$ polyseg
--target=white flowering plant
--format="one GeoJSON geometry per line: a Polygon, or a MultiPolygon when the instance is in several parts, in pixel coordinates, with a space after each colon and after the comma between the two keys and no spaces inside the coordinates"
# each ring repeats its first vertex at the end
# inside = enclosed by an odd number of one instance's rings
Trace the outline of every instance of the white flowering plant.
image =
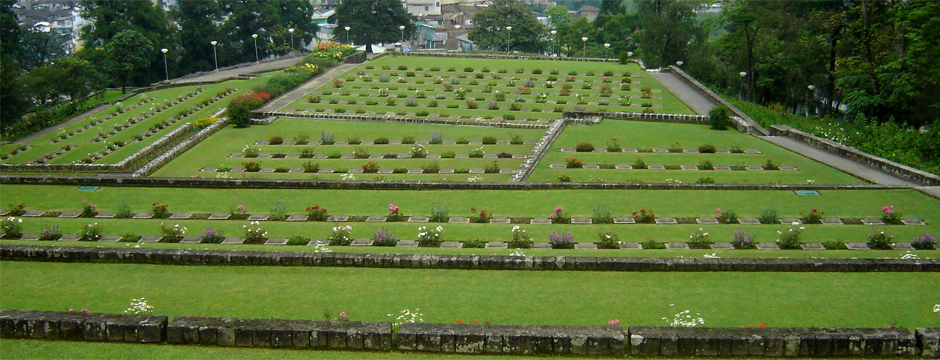
{"type": "Polygon", "coordinates": [[[779,236],[776,241],[781,249],[800,249],[801,247],[802,241],[800,240],[800,236],[805,227],[801,226],[799,222],[793,222],[790,228],[786,232],[782,231],[777,231],[779,236]]]}
{"type": "Polygon", "coordinates": [[[100,240],[103,234],[103,226],[97,223],[87,224],[82,228],[80,239],[82,241],[96,241],[100,240]]]}
{"type": "Polygon", "coordinates": [[[187,228],[176,224],[171,227],[166,226],[165,224],[161,222],[161,229],[164,239],[168,242],[177,243],[181,241],[187,231],[187,228]]]}
{"type": "Polygon", "coordinates": [[[262,228],[259,221],[254,221],[242,227],[245,229],[245,242],[248,243],[256,242],[260,242],[264,239],[267,234],[262,228]]]}
{"type": "Polygon", "coordinates": [[[19,238],[22,234],[22,219],[13,217],[7,217],[7,218],[0,220],[0,229],[4,238],[19,238]]]}
{"type": "Polygon", "coordinates": [[[153,313],[154,307],[148,304],[145,298],[141,298],[137,299],[132,299],[128,308],[123,312],[127,314],[140,315],[148,315],[153,313]]]}
{"type": "Polygon", "coordinates": [[[348,225],[344,226],[334,227],[332,229],[332,233],[328,239],[331,246],[348,246],[352,241],[350,234],[352,227],[348,225]]]}
{"type": "Polygon", "coordinates": [[[713,242],[712,242],[710,238],[709,233],[704,231],[701,227],[697,232],[692,235],[690,235],[690,239],[688,244],[690,248],[699,249],[710,249],[713,242]]]}
{"type": "Polygon", "coordinates": [[[694,318],[691,314],[689,310],[685,310],[674,315],[674,316],[671,320],[666,317],[661,318],[670,326],[675,327],[693,327],[706,324],[700,313],[696,313],[694,318]]]}
{"type": "MultiPolygon", "coordinates": [[[[406,309],[402,310],[398,316],[393,319],[392,323],[396,327],[403,323],[417,323],[419,322],[424,323],[423,318],[424,314],[420,313],[420,309],[417,308],[413,311],[406,309]]],[[[393,317],[393,314],[389,313],[386,317],[393,317]]]]}
{"type": "Polygon", "coordinates": [[[508,245],[514,248],[530,248],[533,244],[533,238],[529,237],[526,230],[522,229],[518,226],[514,226],[511,231],[512,233],[512,237],[508,245]]]}
{"type": "Polygon", "coordinates": [[[430,228],[426,226],[421,226],[418,230],[418,241],[421,246],[432,247],[436,247],[440,245],[442,241],[441,235],[443,231],[443,229],[440,225],[435,228],[430,228]]]}

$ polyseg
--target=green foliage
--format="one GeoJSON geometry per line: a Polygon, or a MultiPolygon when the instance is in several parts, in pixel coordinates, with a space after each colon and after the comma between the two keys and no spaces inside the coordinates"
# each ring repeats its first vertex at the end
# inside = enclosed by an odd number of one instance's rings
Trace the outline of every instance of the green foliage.
{"type": "MultiPolygon", "coordinates": [[[[358,44],[392,43],[400,40],[402,36],[409,38],[414,34],[417,28],[414,22],[414,16],[407,13],[401,3],[394,0],[343,0],[336,9],[337,19],[337,25],[336,29],[338,40],[345,42],[347,32],[351,42],[358,44]],[[399,30],[398,26],[405,26],[404,32],[399,30]],[[351,28],[348,32],[343,29],[347,26],[351,28]]],[[[367,51],[371,52],[368,46],[367,51]]]]}
{"type": "Polygon", "coordinates": [[[135,30],[123,30],[115,35],[105,46],[105,50],[108,56],[105,67],[109,72],[115,76],[122,89],[122,93],[126,93],[126,87],[128,78],[132,71],[145,67],[152,61],[153,46],[151,41],[135,30]]]}
{"type": "Polygon", "coordinates": [[[725,130],[730,123],[730,117],[728,108],[723,106],[716,106],[709,111],[709,121],[711,129],[716,130],[725,130]]]}
{"type": "Polygon", "coordinates": [[[496,0],[483,10],[476,12],[473,16],[474,27],[469,34],[469,38],[473,41],[482,49],[492,49],[504,51],[514,50],[526,52],[540,52],[545,48],[542,38],[547,32],[546,28],[539,22],[535,16],[520,0],[496,0]],[[511,32],[506,30],[506,26],[512,26],[511,32]],[[498,26],[500,30],[496,30],[498,26]]]}

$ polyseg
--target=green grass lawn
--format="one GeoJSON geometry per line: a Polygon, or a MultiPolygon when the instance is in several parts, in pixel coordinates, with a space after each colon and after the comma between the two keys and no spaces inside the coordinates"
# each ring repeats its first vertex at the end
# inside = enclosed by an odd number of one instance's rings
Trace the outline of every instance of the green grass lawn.
{"type": "MultiPolygon", "coordinates": [[[[940,202],[912,190],[845,191],[822,191],[820,196],[798,196],[789,191],[593,190],[519,191],[468,190],[450,191],[381,191],[250,189],[199,189],[106,187],[94,192],[78,192],[71,186],[45,186],[3,185],[4,202],[8,204],[24,203],[28,209],[40,209],[49,211],[80,210],[84,199],[104,210],[117,211],[117,200],[125,200],[134,211],[150,211],[153,203],[167,203],[170,211],[185,211],[195,213],[228,212],[238,205],[245,205],[250,213],[269,213],[273,202],[283,201],[288,213],[302,214],[308,206],[319,205],[328,209],[331,214],[362,216],[385,214],[390,203],[398,205],[404,215],[431,215],[431,202],[448,207],[452,216],[471,216],[471,208],[506,217],[548,217],[556,206],[562,206],[568,214],[575,216],[593,216],[593,209],[600,203],[609,202],[613,216],[627,216],[641,209],[652,209],[657,216],[688,217],[714,216],[716,208],[735,211],[738,216],[759,216],[761,211],[775,205],[780,217],[797,217],[811,209],[823,210],[826,216],[861,218],[880,215],[881,207],[890,204],[903,211],[906,217],[919,217],[928,221],[928,226],[888,226],[884,227],[809,225],[801,238],[808,243],[837,239],[847,242],[865,241],[872,231],[886,231],[900,241],[909,241],[925,232],[940,233],[937,218],[940,213],[940,202]]],[[[537,241],[546,241],[550,231],[572,231],[576,241],[597,242],[598,233],[610,231],[618,234],[623,241],[683,241],[700,228],[710,232],[713,241],[727,241],[736,229],[755,233],[755,242],[776,241],[778,231],[787,230],[787,225],[674,225],[612,225],[523,225],[537,241]]],[[[37,232],[51,225],[59,225],[65,233],[76,233],[89,221],[101,222],[108,234],[159,234],[159,220],[27,218],[23,224],[27,232],[37,232]]],[[[512,225],[482,224],[444,224],[446,240],[505,240],[510,238],[512,225]]],[[[335,224],[311,222],[265,222],[264,226],[271,236],[287,237],[301,235],[313,238],[326,238],[335,224]]],[[[402,239],[414,239],[419,223],[352,223],[354,237],[367,238],[384,226],[402,239]]],[[[172,222],[186,226],[194,233],[202,231],[207,226],[220,227],[230,236],[242,236],[244,221],[185,220],[172,222]]]]}
{"type": "Polygon", "coordinates": [[[431,270],[356,268],[184,266],[17,262],[0,262],[0,274],[5,290],[0,296],[5,308],[44,310],[88,309],[93,312],[122,313],[132,298],[145,297],[158,314],[252,318],[319,319],[346,311],[354,321],[385,321],[403,309],[420,309],[425,322],[444,323],[478,320],[501,324],[602,325],[612,318],[626,325],[667,325],[663,319],[686,309],[702,314],[707,326],[730,327],[756,325],[764,321],[768,326],[869,327],[897,326],[910,328],[940,326],[940,319],[931,313],[937,294],[928,284],[940,281],[938,273],[645,273],[431,270]]]}
{"type": "MultiPolygon", "coordinates": [[[[383,123],[360,123],[354,122],[282,118],[270,125],[239,129],[229,126],[180,156],[153,174],[157,177],[184,177],[195,176],[214,177],[219,174],[199,172],[202,167],[240,167],[244,162],[260,161],[263,167],[301,167],[305,162],[318,163],[321,168],[357,168],[371,161],[384,168],[395,168],[399,167],[416,168],[436,162],[443,168],[482,168],[496,160],[504,170],[519,167],[523,159],[340,159],[238,159],[227,157],[235,153],[241,153],[245,146],[277,136],[291,142],[301,134],[319,142],[323,131],[332,132],[336,141],[345,141],[355,138],[362,140],[372,140],[382,137],[397,140],[409,135],[417,140],[429,140],[433,131],[440,131],[443,139],[456,141],[461,139],[481,141],[484,136],[491,136],[499,140],[510,140],[512,135],[518,135],[524,140],[537,140],[544,134],[544,130],[437,125],[383,123]]],[[[414,145],[290,145],[266,145],[257,147],[261,153],[297,154],[304,149],[320,154],[340,153],[351,154],[355,151],[364,151],[370,154],[401,154],[410,152],[414,145]]],[[[482,147],[487,154],[505,153],[527,155],[532,151],[532,145],[426,145],[428,152],[440,154],[449,151],[464,153],[482,147]]],[[[426,174],[416,175],[390,174],[381,176],[390,180],[418,179],[431,180],[442,180],[446,178],[457,181],[464,181],[471,176],[479,176],[486,181],[507,181],[512,174],[442,174],[438,175],[426,174]]],[[[258,173],[244,174],[228,173],[228,177],[289,178],[311,179],[315,174],[262,174],[258,173]]],[[[380,175],[363,173],[356,178],[372,180],[380,175]]],[[[317,176],[321,179],[340,179],[340,174],[317,176]]]]}
{"type": "Polygon", "coordinates": [[[648,182],[665,182],[667,178],[685,183],[695,183],[698,178],[710,176],[718,183],[771,183],[804,184],[811,180],[818,184],[861,184],[865,182],[852,176],[758,138],[731,130],[725,131],[712,131],[707,125],[677,124],[614,120],[606,119],[601,124],[590,126],[568,125],[554,143],[530,177],[529,181],[556,181],[559,175],[566,174],[575,182],[588,181],[620,182],[625,181],[648,182]],[[800,171],[716,171],[648,170],[626,170],[548,169],[551,163],[565,163],[565,158],[578,158],[585,164],[634,164],[639,157],[647,164],[679,165],[699,165],[706,159],[717,165],[737,166],[760,165],[770,160],[797,167],[800,171]],[[559,152],[563,148],[573,148],[581,142],[590,143],[599,150],[615,143],[621,148],[631,147],[641,149],[664,148],[697,148],[702,145],[709,144],[722,148],[759,149],[763,154],[625,153],[583,153],[559,152]]]}

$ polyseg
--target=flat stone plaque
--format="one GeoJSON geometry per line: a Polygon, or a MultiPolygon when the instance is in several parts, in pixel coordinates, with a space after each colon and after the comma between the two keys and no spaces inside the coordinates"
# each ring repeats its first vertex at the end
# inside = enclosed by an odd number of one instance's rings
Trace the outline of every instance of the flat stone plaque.
{"type": "Polygon", "coordinates": [[[469,171],[470,174],[481,174],[485,173],[484,169],[480,168],[473,168],[469,169],[469,171]]]}
{"type": "Polygon", "coordinates": [[[795,166],[791,165],[781,165],[780,168],[781,171],[796,171],[798,170],[795,166]]]}
{"type": "Polygon", "coordinates": [[[485,244],[484,248],[491,248],[504,249],[508,248],[508,244],[502,241],[490,241],[485,244]]]}
{"type": "Polygon", "coordinates": [[[97,241],[100,242],[118,242],[120,241],[122,237],[117,235],[104,235],[97,241]]]}
{"type": "Polygon", "coordinates": [[[801,244],[801,248],[804,250],[828,250],[821,244],[823,243],[814,242],[812,243],[807,243],[801,244]]]}
{"type": "Polygon", "coordinates": [[[695,171],[699,170],[697,166],[695,165],[681,165],[681,170],[684,170],[695,171]]]}
{"type": "Polygon", "coordinates": [[[254,213],[256,214],[252,214],[246,219],[249,221],[265,221],[269,219],[269,215],[268,214],[260,213],[254,213]]]}
{"type": "Polygon", "coordinates": [[[793,217],[786,217],[779,220],[781,224],[790,225],[801,225],[802,223],[801,219],[793,217]]]}
{"type": "Polygon", "coordinates": [[[230,172],[235,173],[240,173],[244,172],[244,168],[239,166],[237,167],[233,167],[230,171],[230,172]]]}
{"type": "Polygon", "coordinates": [[[843,225],[843,223],[840,218],[834,217],[828,217],[821,220],[822,224],[827,225],[843,225]]]}
{"type": "Polygon", "coordinates": [[[60,213],[59,218],[77,218],[80,216],[80,212],[67,210],[60,213]]]}
{"type": "Polygon", "coordinates": [[[233,158],[244,158],[244,155],[240,153],[234,153],[236,154],[232,154],[228,157],[233,158]]]}
{"type": "Polygon", "coordinates": [[[483,158],[486,159],[494,159],[498,158],[497,155],[498,154],[484,154],[483,158]]]}
{"type": "Polygon", "coordinates": [[[414,223],[425,223],[429,222],[429,218],[428,216],[420,215],[413,215],[411,216],[410,216],[407,222],[414,223]]]}
{"type": "Polygon", "coordinates": [[[408,169],[407,174],[422,174],[423,172],[423,170],[419,168],[411,168],[413,169],[408,169]]]}
{"type": "Polygon", "coordinates": [[[469,154],[465,153],[457,153],[456,155],[455,153],[455,158],[458,159],[465,159],[469,158],[469,154]]]}
{"type": "Polygon", "coordinates": [[[582,168],[587,169],[600,169],[600,166],[597,164],[586,164],[582,166],[584,167],[582,168]]]}
{"type": "Polygon", "coordinates": [[[387,217],[382,215],[370,215],[366,220],[367,223],[372,223],[385,222],[387,221],[387,217]]]}
{"type": "Polygon", "coordinates": [[[884,225],[884,223],[880,218],[874,217],[869,217],[862,220],[862,221],[864,225],[884,225]]]}
{"type": "Polygon", "coordinates": [[[228,220],[231,216],[231,214],[227,213],[212,213],[208,218],[208,220],[228,220]]]}
{"type": "Polygon", "coordinates": [[[21,237],[17,240],[28,241],[35,241],[39,240],[40,234],[38,233],[23,233],[21,237]]]}
{"type": "Polygon", "coordinates": [[[723,148],[717,148],[715,153],[718,154],[729,154],[731,153],[729,149],[723,148]]]}
{"type": "Polygon", "coordinates": [[[225,237],[223,241],[223,242],[220,243],[223,245],[239,245],[244,243],[245,239],[241,237],[233,236],[229,237],[225,237]]]}
{"type": "Polygon", "coordinates": [[[696,148],[686,148],[682,151],[685,153],[699,153],[699,150],[696,148]]]}
{"type": "Polygon", "coordinates": [[[615,164],[615,169],[620,170],[631,170],[633,169],[632,165],[628,164],[617,164],[616,166],[615,164]]]}
{"type": "Polygon", "coordinates": [[[143,211],[138,211],[140,212],[136,212],[132,218],[135,219],[149,219],[153,218],[153,214],[149,212],[143,211]]]}
{"type": "Polygon", "coordinates": [[[157,243],[161,241],[162,240],[162,236],[152,235],[143,235],[138,242],[141,243],[157,243]]]}
{"type": "Polygon", "coordinates": [[[907,242],[897,242],[899,243],[895,243],[891,244],[891,248],[894,250],[912,251],[915,250],[911,243],[907,242]]]}
{"type": "Polygon", "coordinates": [[[711,217],[704,217],[700,218],[697,218],[696,221],[698,224],[709,225],[715,225],[719,224],[719,222],[717,218],[711,217]]]}
{"type": "Polygon", "coordinates": [[[552,224],[552,222],[550,218],[533,218],[532,220],[531,218],[530,224],[552,224]]]}
{"type": "Polygon", "coordinates": [[[635,218],[631,217],[616,217],[618,218],[614,218],[614,224],[635,224],[635,218]]]}
{"type": "Polygon", "coordinates": [[[493,224],[508,224],[512,221],[507,217],[492,217],[489,222],[493,224]]]}
{"type": "Polygon", "coordinates": [[[677,224],[677,220],[673,217],[659,217],[655,218],[655,224],[673,225],[677,224]]]}
{"type": "Polygon", "coordinates": [[[217,168],[213,167],[204,167],[199,170],[202,172],[216,172],[217,170],[217,168]]]}
{"type": "Polygon", "coordinates": [[[728,165],[714,165],[714,170],[717,171],[730,171],[732,170],[730,166],[728,165]]]}
{"type": "Polygon", "coordinates": [[[660,164],[653,164],[648,166],[648,169],[653,170],[664,170],[666,169],[664,165],[660,164]]]}
{"type": "Polygon", "coordinates": [[[398,145],[402,144],[401,140],[394,139],[390,139],[388,144],[391,145],[398,145]]]}
{"type": "Polygon", "coordinates": [[[761,243],[757,243],[756,248],[759,250],[780,250],[780,247],[774,242],[763,242],[761,243]]]}
{"type": "Polygon", "coordinates": [[[597,249],[597,244],[593,243],[582,243],[580,242],[575,244],[575,249],[597,249]]]}
{"type": "Polygon", "coordinates": [[[729,242],[716,242],[711,245],[711,249],[716,250],[734,250],[734,246],[729,242]]]}
{"type": "Polygon", "coordinates": [[[307,244],[307,246],[316,246],[318,245],[327,246],[329,245],[329,241],[325,239],[311,239],[307,244]]]}
{"type": "Polygon", "coordinates": [[[593,224],[593,219],[589,217],[573,217],[571,220],[571,224],[573,224],[588,225],[593,224]]]}
{"type": "Polygon", "coordinates": [[[638,153],[638,149],[633,147],[627,147],[623,149],[623,152],[628,153],[638,153]]]}
{"type": "Polygon", "coordinates": [[[291,222],[302,222],[307,220],[308,216],[307,214],[292,214],[287,217],[286,221],[291,222]]]}
{"type": "Polygon", "coordinates": [[[454,140],[443,140],[442,145],[456,145],[456,141],[454,140]]]}
{"type": "Polygon", "coordinates": [[[322,168],[317,172],[320,174],[328,174],[333,173],[333,170],[330,168],[322,168]]]}
{"type": "Polygon", "coordinates": [[[449,218],[448,222],[451,223],[466,224],[470,223],[470,219],[468,217],[460,216],[453,216],[449,218]]]}
{"type": "Polygon", "coordinates": [[[551,246],[549,242],[534,242],[532,248],[539,249],[551,249],[551,246]]]}
{"type": "Polygon", "coordinates": [[[560,152],[575,152],[577,151],[573,148],[569,147],[565,147],[560,149],[560,152]]]}
{"type": "Polygon", "coordinates": [[[441,155],[440,154],[432,153],[427,155],[427,159],[441,159],[441,155]]]}
{"type": "Polygon", "coordinates": [[[183,244],[197,244],[201,243],[201,237],[199,236],[184,236],[182,240],[178,243],[183,244]]]}
{"type": "Polygon", "coordinates": [[[67,242],[79,241],[80,239],[80,235],[78,234],[62,234],[62,235],[58,240],[58,241],[67,242]]]}
{"type": "Polygon", "coordinates": [[[396,244],[395,248],[396,247],[406,247],[413,248],[418,246],[418,244],[416,240],[399,240],[396,244]]]}
{"type": "Polygon", "coordinates": [[[926,225],[926,222],[919,218],[907,218],[902,220],[903,225],[915,225],[913,226],[920,225],[926,225]]]}
{"type": "Polygon", "coordinates": [[[742,218],[738,218],[738,220],[739,224],[744,225],[760,225],[761,223],[759,219],[755,217],[740,217],[742,218]]]}
{"type": "Polygon", "coordinates": [[[625,242],[621,241],[620,243],[619,241],[619,247],[620,249],[631,250],[642,250],[642,246],[640,243],[636,242],[625,242]]]}
{"type": "Polygon", "coordinates": [[[174,220],[182,220],[189,219],[192,215],[186,212],[175,212],[167,219],[174,220]]]}
{"type": "Polygon", "coordinates": [[[655,153],[667,153],[670,151],[667,149],[662,147],[659,147],[652,149],[652,152],[655,153]]]}
{"type": "Polygon", "coordinates": [[[363,169],[361,168],[350,168],[352,169],[348,169],[347,172],[349,174],[360,174],[364,173],[363,169]]]}
{"type": "Polygon", "coordinates": [[[745,169],[748,171],[764,171],[763,167],[760,165],[750,165],[745,169]]]}
{"type": "Polygon", "coordinates": [[[259,170],[259,173],[274,173],[275,171],[275,169],[274,168],[264,167],[259,170]]]}
{"type": "Polygon", "coordinates": [[[851,250],[871,250],[866,242],[851,242],[845,244],[848,249],[851,250]]]}
{"type": "Polygon", "coordinates": [[[329,157],[325,154],[314,154],[313,159],[326,159],[329,157]]]}
{"type": "Polygon", "coordinates": [[[443,168],[438,171],[438,174],[453,174],[455,173],[455,169],[451,168],[443,168]]]}
{"type": "Polygon", "coordinates": [[[688,244],[686,242],[676,241],[672,241],[674,242],[669,242],[665,243],[665,245],[666,249],[673,250],[679,249],[682,250],[688,250],[689,248],[688,244]]]}
{"type": "Polygon", "coordinates": [[[451,248],[458,249],[463,248],[463,243],[459,241],[445,241],[441,243],[440,248],[451,248]]]}
{"type": "Polygon", "coordinates": [[[746,149],[744,152],[747,154],[761,154],[761,151],[757,149],[746,149]]]}
{"type": "Polygon", "coordinates": [[[380,174],[390,174],[394,173],[393,169],[387,168],[380,168],[377,173],[380,174]]]}
{"type": "Polygon", "coordinates": [[[348,220],[348,216],[344,215],[336,214],[335,215],[331,215],[327,218],[326,222],[345,222],[348,220]]]}
{"type": "Polygon", "coordinates": [[[39,217],[44,215],[46,211],[38,210],[25,210],[24,215],[23,213],[22,217],[39,217]]]}
{"type": "Polygon", "coordinates": [[[350,246],[372,246],[374,242],[374,240],[370,239],[354,239],[350,244],[350,246]]]}
{"type": "Polygon", "coordinates": [[[95,218],[102,218],[107,219],[114,218],[116,217],[116,213],[112,211],[111,211],[101,210],[103,211],[99,211],[95,218]]]}
{"type": "Polygon", "coordinates": [[[561,163],[553,163],[549,165],[550,170],[551,169],[563,169],[567,168],[565,164],[561,163]]]}
{"type": "Polygon", "coordinates": [[[471,140],[470,142],[469,140],[469,145],[482,145],[482,140],[471,140]]]}

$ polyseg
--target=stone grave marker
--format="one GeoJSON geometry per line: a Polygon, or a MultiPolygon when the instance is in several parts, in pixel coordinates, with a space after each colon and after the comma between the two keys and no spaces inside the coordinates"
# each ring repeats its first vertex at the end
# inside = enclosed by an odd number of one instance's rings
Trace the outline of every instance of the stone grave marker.
{"type": "Polygon", "coordinates": [[[440,248],[449,248],[458,249],[463,248],[463,243],[459,241],[445,241],[441,243],[440,248]]]}
{"type": "Polygon", "coordinates": [[[836,217],[828,217],[821,220],[822,224],[827,225],[843,225],[843,223],[840,218],[836,217]]]}
{"type": "Polygon", "coordinates": [[[418,247],[418,244],[416,240],[399,240],[396,244],[395,248],[396,247],[409,247],[411,248],[418,247]]]}
{"type": "Polygon", "coordinates": [[[534,218],[530,220],[530,224],[547,225],[553,224],[550,218],[534,218]]]}
{"type": "Polygon", "coordinates": [[[784,217],[786,218],[782,218],[779,220],[781,224],[790,225],[801,225],[802,223],[801,219],[793,217],[784,217]]]}
{"type": "Polygon", "coordinates": [[[532,248],[539,249],[551,249],[551,246],[549,242],[534,242],[532,248]]]}
{"type": "Polygon", "coordinates": [[[781,171],[796,171],[798,170],[795,166],[791,165],[781,165],[780,168],[781,171]]]}
{"type": "Polygon", "coordinates": [[[912,243],[906,242],[896,242],[898,243],[892,243],[890,247],[894,250],[911,251],[917,250],[912,246],[912,243]]]}
{"type": "Polygon", "coordinates": [[[696,148],[686,148],[682,150],[684,151],[682,152],[687,153],[700,153],[698,149],[696,148]]]}
{"type": "Polygon", "coordinates": [[[664,170],[666,169],[664,165],[660,164],[653,164],[648,166],[648,168],[651,170],[664,170]]]}
{"type": "Polygon", "coordinates": [[[443,168],[438,171],[439,174],[453,174],[455,173],[455,169],[451,168],[443,168]]]}
{"type": "Polygon", "coordinates": [[[746,171],[762,171],[764,170],[762,166],[760,165],[748,165],[746,169],[748,170],[746,171]]]}
{"type": "Polygon", "coordinates": [[[638,149],[634,147],[627,147],[623,149],[623,152],[628,153],[638,153],[638,149]]]}
{"type": "Polygon", "coordinates": [[[662,147],[659,147],[652,149],[652,152],[655,153],[667,153],[669,152],[667,148],[662,147]]]}
{"type": "Polygon", "coordinates": [[[157,243],[161,241],[162,240],[162,236],[152,235],[143,235],[138,242],[141,243],[157,243]]]}
{"type": "Polygon", "coordinates": [[[485,244],[485,248],[491,248],[504,249],[508,248],[508,244],[502,241],[490,241],[485,244]]]}
{"type": "Polygon", "coordinates": [[[731,167],[728,165],[714,165],[714,170],[717,171],[732,171],[731,167]]]}
{"type": "Polygon", "coordinates": [[[801,248],[804,250],[827,250],[821,243],[815,242],[811,242],[813,243],[805,243],[801,244],[801,248]]]}
{"type": "Polygon", "coordinates": [[[495,217],[491,218],[489,222],[493,224],[508,224],[512,221],[507,217],[501,217],[503,216],[499,217],[495,217]]]}
{"type": "Polygon", "coordinates": [[[380,168],[377,173],[380,174],[391,174],[393,173],[393,169],[387,168],[380,168]]]}
{"type": "Polygon", "coordinates": [[[381,215],[370,215],[366,220],[367,223],[371,223],[386,222],[387,220],[387,216],[381,215]]]}
{"type": "Polygon", "coordinates": [[[412,169],[408,169],[407,174],[421,174],[423,173],[423,169],[419,168],[410,168],[412,169]]]}
{"type": "Polygon", "coordinates": [[[199,244],[201,241],[201,237],[199,236],[184,236],[179,243],[182,244],[199,244]]]}
{"type": "Polygon", "coordinates": [[[911,225],[915,226],[922,225],[926,225],[926,222],[919,218],[905,218],[907,219],[902,219],[902,223],[905,225],[911,225]]]}
{"type": "Polygon", "coordinates": [[[880,218],[876,217],[868,217],[862,220],[862,221],[864,225],[884,225],[884,223],[880,218]]]}
{"type": "Polygon", "coordinates": [[[292,214],[287,217],[286,221],[291,222],[302,222],[307,220],[308,216],[307,214],[292,214]]]}
{"type": "Polygon", "coordinates": [[[104,235],[97,241],[100,242],[119,242],[122,238],[122,236],[114,235],[104,235]]]}
{"type": "Polygon", "coordinates": [[[594,163],[590,164],[584,164],[583,167],[585,169],[600,169],[600,166],[597,164],[593,164],[594,163]]]}
{"type": "Polygon", "coordinates": [[[67,210],[60,213],[59,218],[78,218],[80,215],[80,213],[76,211],[67,210]]]}
{"type": "Polygon", "coordinates": [[[700,218],[697,218],[696,221],[698,224],[709,225],[715,225],[719,224],[719,222],[717,218],[713,217],[704,217],[700,218]]]}
{"type": "Polygon", "coordinates": [[[136,212],[132,218],[135,219],[149,219],[153,218],[153,214],[149,212],[145,211],[138,211],[140,212],[136,212]]]}
{"type": "Polygon", "coordinates": [[[774,242],[762,242],[756,244],[756,248],[759,250],[780,250],[780,247],[774,242]]]}
{"type": "Polygon", "coordinates": [[[699,170],[697,166],[695,165],[681,165],[681,170],[694,171],[695,171],[699,170]]]}
{"type": "Polygon", "coordinates": [[[595,243],[585,242],[580,242],[575,244],[575,249],[597,249],[597,245],[595,243]]]}
{"type": "Polygon", "coordinates": [[[424,215],[413,215],[409,217],[408,222],[413,223],[425,223],[429,222],[429,217],[424,215]]]}
{"type": "Polygon", "coordinates": [[[448,222],[451,223],[466,224],[470,223],[470,219],[468,217],[460,216],[453,216],[449,218],[448,222]]]}
{"type": "Polygon", "coordinates": [[[735,249],[733,245],[729,242],[716,242],[711,245],[711,249],[716,250],[733,250],[735,249]]]}
{"type": "Polygon", "coordinates": [[[642,245],[640,244],[641,243],[628,241],[628,242],[621,241],[620,243],[619,241],[619,247],[620,249],[629,250],[642,250],[642,245]]]}
{"type": "Polygon", "coordinates": [[[192,215],[186,212],[175,212],[171,214],[171,216],[167,219],[174,220],[182,220],[189,219],[192,215]]]}
{"type": "Polygon", "coordinates": [[[46,211],[38,210],[25,210],[24,215],[23,213],[22,217],[40,217],[44,215],[46,211]]]}
{"type": "Polygon", "coordinates": [[[575,217],[571,218],[571,224],[588,225],[594,224],[593,223],[593,219],[589,217],[575,217]]]}
{"type": "Polygon", "coordinates": [[[617,164],[616,166],[615,164],[615,169],[620,170],[631,170],[633,169],[632,165],[628,164],[617,164]]]}
{"type": "Polygon", "coordinates": [[[664,225],[673,225],[677,224],[677,220],[673,217],[659,217],[655,218],[655,223],[659,225],[661,224],[664,225]]]}
{"type": "Polygon", "coordinates": [[[329,174],[333,173],[333,169],[329,168],[322,168],[317,172],[320,174],[329,174]]]}
{"type": "Polygon", "coordinates": [[[744,152],[747,154],[761,154],[761,151],[757,149],[746,149],[744,152]]]}
{"type": "Polygon", "coordinates": [[[26,241],[35,241],[39,240],[40,234],[38,233],[23,233],[19,240],[26,241]]]}
{"type": "Polygon", "coordinates": [[[738,218],[738,220],[739,224],[744,225],[760,225],[761,223],[759,219],[755,217],[740,217],[742,218],[738,218]]]}
{"type": "Polygon", "coordinates": [[[851,242],[845,244],[848,249],[851,250],[871,250],[866,242],[851,242]]]}
{"type": "Polygon", "coordinates": [[[326,221],[329,222],[345,222],[348,220],[348,216],[339,214],[335,214],[329,216],[326,221]]]}
{"type": "Polygon", "coordinates": [[[729,154],[731,153],[729,149],[725,148],[717,148],[715,153],[718,154],[729,154]]]}
{"type": "Polygon", "coordinates": [[[245,239],[241,237],[233,236],[229,236],[231,237],[225,237],[222,243],[220,244],[225,245],[239,245],[244,243],[245,239]]]}
{"type": "Polygon", "coordinates": [[[678,241],[674,241],[672,242],[665,243],[666,250],[667,249],[674,250],[678,249],[687,250],[690,248],[686,242],[678,241]]]}
{"type": "Polygon", "coordinates": [[[231,214],[227,213],[212,213],[208,218],[208,220],[228,220],[231,216],[231,214]]]}
{"type": "Polygon", "coordinates": [[[247,219],[249,221],[266,221],[270,218],[268,214],[260,213],[255,213],[250,215],[247,219]]]}
{"type": "Polygon", "coordinates": [[[370,239],[354,239],[350,244],[350,246],[372,246],[374,242],[374,240],[370,239]]]}
{"type": "Polygon", "coordinates": [[[350,168],[352,169],[348,169],[347,172],[349,174],[361,174],[364,172],[362,168],[350,168]]]}
{"type": "Polygon", "coordinates": [[[566,165],[562,163],[553,163],[549,165],[550,170],[551,169],[565,169],[566,167],[566,165]]]}
{"type": "Polygon", "coordinates": [[[469,169],[469,171],[470,174],[481,174],[485,173],[484,169],[480,168],[473,168],[469,169]]]}

